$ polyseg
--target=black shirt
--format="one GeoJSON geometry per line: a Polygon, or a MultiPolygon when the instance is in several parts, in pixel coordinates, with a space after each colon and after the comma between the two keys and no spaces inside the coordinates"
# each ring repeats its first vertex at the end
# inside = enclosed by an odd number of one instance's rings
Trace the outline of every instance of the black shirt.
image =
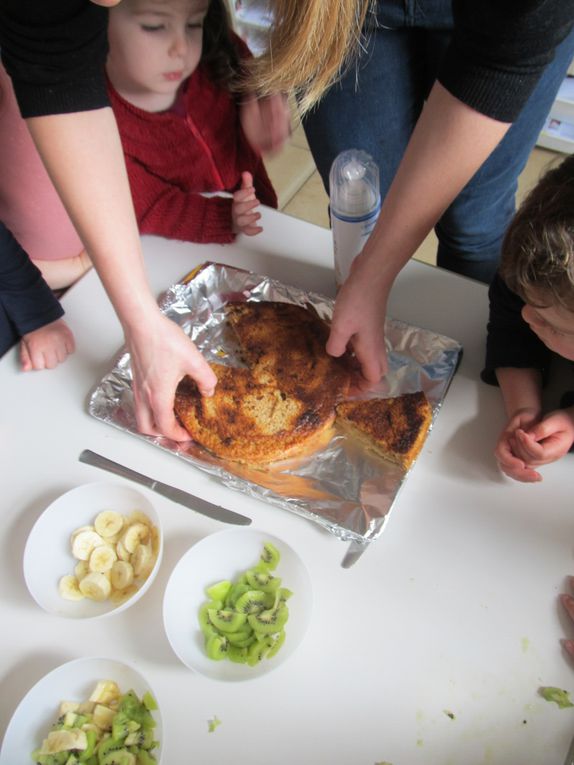
{"type": "Polygon", "coordinates": [[[0,356],[4,353],[24,335],[58,319],[64,314],[62,307],[43,278],[39,269],[35,266],[4,224],[0,223],[0,356]]]}
{"type": "MultiPolygon", "coordinates": [[[[556,46],[566,37],[574,21],[574,0],[452,0],[454,27],[451,42],[438,78],[444,87],[461,101],[477,111],[502,122],[511,122],[515,120],[547,64],[552,60],[556,46]]],[[[23,117],[96,109],[107,105],[103,67],[107,50],[107,10],[86,0],[0,0],[0,46],[5,66],[12,78],[23,117]]]]}

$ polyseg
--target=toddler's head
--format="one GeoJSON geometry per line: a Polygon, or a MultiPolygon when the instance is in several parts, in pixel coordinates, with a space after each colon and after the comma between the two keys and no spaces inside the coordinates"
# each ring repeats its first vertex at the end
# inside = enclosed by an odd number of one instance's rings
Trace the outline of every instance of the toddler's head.
{"type": "Polygon", "coordinates": [[[563,357],[574,360],[574,155],[568,157],[557,167],[547,172],[527,197],[516,214],[508,230],[503,243],[500,274],[509,287],[527,303],[522,312],[523,318],[546,346],[563,357]]]}
{"type": "Polygon", "coordinates": [[[180,84],[193,73],[201,60],[206,60],[219,79],[218,68],[230,71],[234,64],[230,34],[230,24],[225,0],[124,0],[110,10],[108,36],[110,48],[107,63],[107,73],[114,87],[127,101],[144,110],[152,112],[163,111],[173,106],[180,84]]]}

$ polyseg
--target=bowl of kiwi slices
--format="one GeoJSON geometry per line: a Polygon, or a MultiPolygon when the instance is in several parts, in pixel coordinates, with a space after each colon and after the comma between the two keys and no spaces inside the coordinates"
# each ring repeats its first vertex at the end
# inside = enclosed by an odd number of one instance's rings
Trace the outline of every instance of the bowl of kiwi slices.
{"type": "Polygon", "coordinates": [[[212,679],[226,681],[242,681],[256,678],[274,669],[291,656],[303,639],[309,623],[312,605],[312,591],[309,573],[301,558],[287,543],[264,531],[250,528],[234,528],[212,534],[193,545],[181,558],[172,572],[164,594],[163,617],[166,634],[174,652],[187,667],[212,679]]]}

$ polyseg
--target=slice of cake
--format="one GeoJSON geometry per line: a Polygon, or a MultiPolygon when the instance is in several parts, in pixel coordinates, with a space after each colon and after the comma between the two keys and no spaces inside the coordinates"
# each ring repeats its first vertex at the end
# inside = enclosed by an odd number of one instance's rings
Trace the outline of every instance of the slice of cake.
{"type": "Polygon", "coordinates": [[[337,424],[359,440],[368,448],[384,458],[399,464],[406,469],[410,467],[422,448],[426,434],[432,421],[432,409],[423,392],[406,394],[393,398],[350,401],[339,404],[336,408],[337,424]]]}

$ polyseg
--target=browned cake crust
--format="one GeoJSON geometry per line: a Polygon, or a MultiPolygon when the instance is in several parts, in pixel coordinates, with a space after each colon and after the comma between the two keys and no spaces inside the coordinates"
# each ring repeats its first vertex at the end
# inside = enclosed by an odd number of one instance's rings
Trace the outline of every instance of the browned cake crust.
{"type": "Polygon", "coordinates": [[[422,449],[425,437],[432,420],[432,409],[423,392],[419,392],[406,394],[393,398],[343,402],[336,407],[337,423],[357,437],[369,448],[381,456],[401,465],[407,470],[422,449]]]}
{"type": "Polygon", "coordinates": [[[259,302],[230,302],[226,307],[226,315],[237,336],[245,361],[260,380],[277,383],[284,390],[297,397],[302,398],[319,408],[331,408],[348,394],[351,376],[347,358],[336,359],[327,354],[325,348],[329,333],[329,325],[311,311],[292,303],[263,301],[259,302]]]}
{"type": "Polygon", "coordinates": [[[194,382],[188,377],[184,378],[177,388],[174,409],[183,425],[195,441],[219,457],[253,465],[263,464],[289,457],[309,448],[334,421],[334,408],[316,407],[303,397],[298,397],[269,382],[259,380],[251,370],[210,364],[218,379],[214,397],[207,398],[200,395],[194,382]]]}

